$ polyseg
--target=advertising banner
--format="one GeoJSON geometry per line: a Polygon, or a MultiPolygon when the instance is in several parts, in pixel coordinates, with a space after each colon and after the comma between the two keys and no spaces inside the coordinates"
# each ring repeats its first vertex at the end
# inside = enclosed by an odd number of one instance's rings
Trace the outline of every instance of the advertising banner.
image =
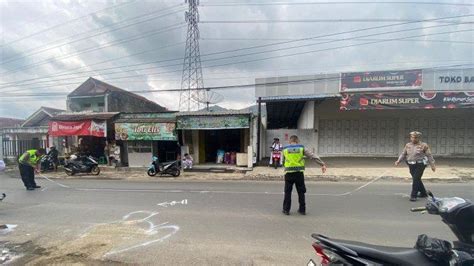
{"type": "Polygon", "coordinates": [[[180,129],[230,129],[249,128],[250,124],[248,115],[230,115],[226,116],[194,116],[178,117],[177,122],[177,128],[180,129]]]}
{"type": "Polygon", "coordinates": [[[360,110],[383,109],[422,109],[445,108],[451,109],[454,108],[474,108],[474,92],[421,92],[417,93],[388,93],[366,94],[343,94],[341,99],[340,110],[360,110]]]}
{"type": "Polygon", "coordinates": [[[51,136],[88,136],[105,137],[107,132],[106,127],[106,121],[99,121],[85,120],[83,121],[50,121],[48,124],[49,128],[47,133],[51,136]]]}
{"type": "Polygon", "coordinates": [[[381,91],[400,90],[417,90],[421,89],[422,83],[422,70],[417,69],[417,70],[387,71],[365,72],[341,73],[341,84],[340,91],[345,92],[381,91]]]}
{"type": "Polygon", "coordinates": [[[115,128],[116,140],[149,140],[172,141],[177,141],[177,136],[175,131],[176,123],[116,123],[115,128]]]}

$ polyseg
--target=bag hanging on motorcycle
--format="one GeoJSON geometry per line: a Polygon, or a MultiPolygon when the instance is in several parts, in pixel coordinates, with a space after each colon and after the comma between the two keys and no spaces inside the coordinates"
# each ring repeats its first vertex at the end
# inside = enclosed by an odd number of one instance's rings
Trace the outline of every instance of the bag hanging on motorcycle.
{"type": "Polygon", "coordinates": [[[450,242],[443,240],[435,238],[430,237],[424,234],[419,235],[415,247],[417,249],[430,259],[438,263],[438,265],[449,265],[449,261],[452,255],[452,246],[450,242]]]}

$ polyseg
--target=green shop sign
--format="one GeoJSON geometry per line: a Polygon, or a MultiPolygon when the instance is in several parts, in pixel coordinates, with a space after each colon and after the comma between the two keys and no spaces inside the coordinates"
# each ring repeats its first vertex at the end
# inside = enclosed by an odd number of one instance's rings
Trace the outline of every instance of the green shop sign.
{"type": "Polygon", "coordinates": [[[249,128],[249,115],[234,115],[232,116],[185,116],[177,118],[177,128],[180,129],[230,129],[249,128]]]}
{"type": "Polygon", "coordinates": [[[116,123],[115,128],[116,140],[161,140],[176,141],[177,139],[175,128],[176,127],[175,123],[116,123]]]}

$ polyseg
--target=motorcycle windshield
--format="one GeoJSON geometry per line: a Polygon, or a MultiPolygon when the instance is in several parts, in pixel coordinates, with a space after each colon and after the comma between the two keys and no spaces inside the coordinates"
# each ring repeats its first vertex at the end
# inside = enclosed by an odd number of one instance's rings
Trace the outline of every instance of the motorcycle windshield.
{"type": "Polygon", "coordinates": [[[439,201],[439,212],[441,213],[445,213],[449,212],[458,206],[467,202],[463,199],[458,197],[454,197],[452,198],[445,198],[439,201]]]}

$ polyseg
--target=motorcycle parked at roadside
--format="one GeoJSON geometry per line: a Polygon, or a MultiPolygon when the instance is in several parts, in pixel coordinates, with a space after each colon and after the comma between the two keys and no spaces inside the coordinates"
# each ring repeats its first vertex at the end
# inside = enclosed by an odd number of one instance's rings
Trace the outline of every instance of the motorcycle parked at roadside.
{"type": "Polygon", "coordinates": [[[82,155],[76,156],[78,155],[71,155],[71,159],[67,161],[64,167],[66,174],[70,176],[74,175],[78,173],[89,173],[95,175],[99,175],[100,173],[100,168],[99,168],[97,160],[91,156],[82,155]]]}
{"type": "Polygon", "coordinates": [[[150,176],[154,176],[158,174],[161,176],[166,175],[170,175],[174,177],[178,177],[180,174],[180,168],[179,161],[177,160],[164,163],[159,163],[158,157],[153,155],[152,160],[152,161],[148,170],[147,169],[147,174],[150,176]]]}
{"type": "Polygon", "coordinates": [[[444,240],[429,237],[425,235],[420,235],[416,244],[415,248],[399,248],[380,246],[358,242],[332,239],[320,234],[312,234],[312,237],[316,240],[312,245],[317,254],[321,259],[321,265],[437,265],[474,265],[474,204],[468,200],[457,197],[449,198],[437,198],[429,191],[430,197],[427,202],[425,207],[410,209],[414,212],[421,211],[430,213],[429,214],[441,216],[443,222],[450,227],[451,231],[455,234],[458,240],[451,243],[444,240]]]}

